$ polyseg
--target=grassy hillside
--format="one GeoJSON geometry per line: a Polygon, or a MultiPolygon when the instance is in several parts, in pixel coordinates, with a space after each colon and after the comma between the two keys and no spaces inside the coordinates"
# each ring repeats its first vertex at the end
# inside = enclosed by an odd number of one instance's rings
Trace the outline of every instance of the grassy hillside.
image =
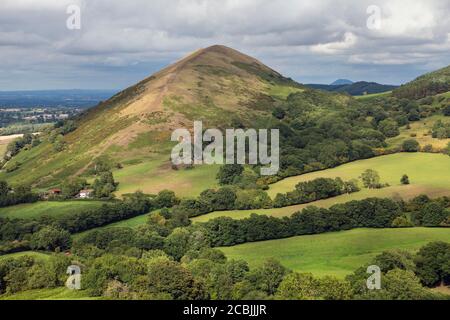
{"type": "Polygon", "coordinates": [[[287,267],[300,272],[310,272],[318,276],[334,275],[342,278],[364,264],[369,262],[373,257],[385,250],[394,249],[416,250],[431,241],[450,241],[450,229],[440,228],[413,228],[409,229],[361,229],[316,235],[311,235],[253,243],[249,243],[221,249],[229,259],[244,259],[252,266],[260,265],[266,259],[270,257],[276,258],[287,267]]]}
{"type": "Polygon", "coordinates": [[[35,218],[46,215],[49,216],[60,216],[68,214],[75,213],[92,208],[98,207],[107,202],[101,201],[41,201],[36,203],[24,204],[0,208],[0,217],[18,218],[27,219],[35,218]]]}
{"type": "Polygon", "coordinates": [[[389,183],[391,186],[380,189],[362,189],[358,192],[339,196],[306,204],[297,205],[281,208],[250,210],[238,210],[214,212],[194,218],[193,222],[202,222],[222,216],[227,216],[238,219],[247,217],[254,213],[272,215],[277,217],[288,216],[308,206],[313,205],[319,207],[329,207],[338,203],[343,203],[353,200],[359,200],[371,197],[400,197],[408,199],[421,194],[427,194],[432,197],[450,195],[450,157],[442,154],[416,153],[401,153],[352,162],[335,168],[287,178],[271,185],[267,193],[273,198],[278,193],[285,193],[294,189],[297,183],[314,179],[320,177],[327,177],[331,178],[340,177],[345,180],[357,179],[363,171],[370,168],[379,172],[382,183],[389,183]],[[407,174],[410,179],[411,185],[401,185],[400,179],[403,174],[407,174]]]}
{"type": "MultiPolygon", "coordinates": [[[[107,157],[113,166],[119,163],[124,167],[122,172],[116,174],[122,184],[118,193],[127,193],[139,188],[145,191],[156,191],[160,189],[155,186],[163,180],[170,187],[171,182],[186,189],[197,188],[188,182],[205,179],[211,175],[211,171],[186,173],[181,171],[173,172],[171,176],[167,177],[170,166],[171,132],[177,128],[192,128],[192,120],[202,120],[205,126],[225,128],[235,120],[248,127],[256,127],[260,120],[270,116],[276,101],[285,99],[288,94],[302,90],[302,86],[271,69],[257,60],[232,49],[222,46],[214,46],[198,51],[158,72],[137,84],[117,94],[107,101],[87,111],[75,120],[75,130],[57,137],[63,145],[63,151],[57,149],[52,139],[58,134],[57,130],[48,135],[43,135],[41,144],[28,150],[24,150],[7,163],[4,171],[0,172],[0,179],[5,179],[11,184],[25,183],[44,188],[57,185],[69,177],[83,174],[98,157],[107,157]],[[149,176],[155,179],[154,183],[147,181],[149,176]],[[178,174],[182,176],[180,182],[176,181],[178,174]]],[[[181,194],[190,194],[182,189],[181,194]]]]}
{"type": "Polygon", "coordinates": [[[393,91],[393,95],[400,98],[406,98],[419,99],[428,96],[430,96],[445,92],[450,91],[450,65],[441,69],[425,74],[406,84],[401,86],[393,91]]]}

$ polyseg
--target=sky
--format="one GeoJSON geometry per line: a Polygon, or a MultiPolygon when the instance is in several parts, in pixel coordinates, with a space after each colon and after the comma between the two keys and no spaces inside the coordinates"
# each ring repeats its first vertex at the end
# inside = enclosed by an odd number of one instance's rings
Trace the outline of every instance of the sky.
{"type": "Polygon", "coordinates": [[[277,71],[302,83],[330,83],[339,78],[372,81],[387,84],[399,84],[407,82],[424,73],[450,65],[450,0],[361,0],[357,1],[333,0],[89,0],[0,0],[0,90],[79,89],[124,89],[197,49],[220,43],[255,57],[277,71]]]}

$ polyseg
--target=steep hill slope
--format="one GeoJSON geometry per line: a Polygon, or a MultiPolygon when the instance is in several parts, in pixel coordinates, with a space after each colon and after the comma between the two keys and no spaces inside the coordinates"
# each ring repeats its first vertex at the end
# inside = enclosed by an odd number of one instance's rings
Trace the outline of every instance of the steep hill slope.
{"type": "Polygon", "coordinates": [[[101,157],[115,164],[127,165],[149,160],[156,160],[159,166],[169,166],[170,133],[175,129],[181,127],[192,128],[192,120],[203,120],[206,126],[224,128],[232,124],[242,126],[258,126],[258,121],[271,113],[277,100],[286,98],[290,93],[302,91],[303,87],[295,82],[284,77],[255,59],[230,48],[218,45],[199,50],[112,97],[107,101],[85,112],[71,126],[73,131],[66,133],[56,130],[43,136],[41,145],[25,149],[7,163],[0,177],[14,183],[32,183],[38,187],[46,187],[59,184],[64,178],[85,173],[94,160],[101,157]],[[54,148],[56,140],[59,146],[54,148]]]}
{"type": "Polygon", "coordinates": [[[450,91],[450,65],[441,69],[425,74],[406,84],[393,91],[394,96],[400,98],[419,99],[427,96],[431,96],[449,91],[450,91]]]}

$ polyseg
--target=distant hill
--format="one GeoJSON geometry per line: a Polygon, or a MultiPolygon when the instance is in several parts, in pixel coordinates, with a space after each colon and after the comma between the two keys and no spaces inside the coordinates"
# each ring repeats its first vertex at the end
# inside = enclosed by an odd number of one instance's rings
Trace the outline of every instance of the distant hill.
{"type": "Polygon", "coordinates": [[[54,107],[73,107],[86,108],[94,106],[100,102],[106,100],[115,94],[118,90],[81,90],[76,89],[72,90],[41,90],[19,91],[0,91],[0,107],[7,108],[18,108],[43,107],[51,108],[54,107]]]}
{"type": "Polygon", "coordinates": [[[425,74],[408,83],[405,84],[393,91],[393,95],[399,98],[419,99],[423,98],[427,96],[431,96],[442,93],[450,91],[450,66],[448,66],[443,68],[436,71],[425,74]]]}
{"type": "Polygon", "coordinates": [[[360,95],[369,94],[380,93],[393,90],[398,86],[390,85],[386,85],[380,84],[373,82],[360,81],[349,84],[334,85],[316,84],[306,84],[308,87],[316,89],[324,90],[332,92],[344,92],[356,96],[360,95]]]}
{"type": "Polygon", "coordinates": [[[331,85],[342,85],[353,84],[354,82],[350,80],[346,79],[339,79],[330,84],[331,85]]]}

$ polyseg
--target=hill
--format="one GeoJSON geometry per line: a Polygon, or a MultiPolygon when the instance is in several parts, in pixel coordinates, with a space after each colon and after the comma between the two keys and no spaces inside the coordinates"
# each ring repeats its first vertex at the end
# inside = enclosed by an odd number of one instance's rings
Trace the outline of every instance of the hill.
{"type": "Polygon", "coordinates": [[[276,100],[281,100],[291,93],[302,91],[304,87],[273,70],[255,59],[230,48],[216,45],[196,52],[158,72],[83,113],[70,124],[69,132],[54,131],[43,136],[41,144],[28,150],[24,150],[8,162],[0,176],[12,183],[32,183],[36,187],[45,187],[56,185],[68,177],[85,174],[98,158],[106,159],[113,167],[119,162],[124,167],[146,162],[156,169],[166,172],[170,172],[169,151],[171,146],[170,135],[175,128],[192,128],[193,120],[203,120],[205,126],[224,128],[234,123],[234,127],[258,127],[258,121],[271,113],[276,100]],[[55,149],[55,141],[60,144],[55,149]]]}
{"type": "Polygon", "coordinates": [[[332,83],[329,85],[342,85],[353,84],[353,81],[346,79],[338,79],[336,80],[332,83]]]}
{"type": "Polygon", "coordinates": [[[324,90],[334,92],[344,92],[356,96],[368,94],[373,94],[385,92],[390,91],[398,87],[396,86],[379,84],[374,82],[358,81],[360,82],[337,84],[326,85],[322,84],[306,84],[309,88],[324,90]]]}
{"type": "Polygon", "coordinates": [[[430,96],[450,91],[450,65],[441,69],[425,74],[406,84],[401,86],[393,91],[393,95],[398,98],[419,99],[430,96]]]}

